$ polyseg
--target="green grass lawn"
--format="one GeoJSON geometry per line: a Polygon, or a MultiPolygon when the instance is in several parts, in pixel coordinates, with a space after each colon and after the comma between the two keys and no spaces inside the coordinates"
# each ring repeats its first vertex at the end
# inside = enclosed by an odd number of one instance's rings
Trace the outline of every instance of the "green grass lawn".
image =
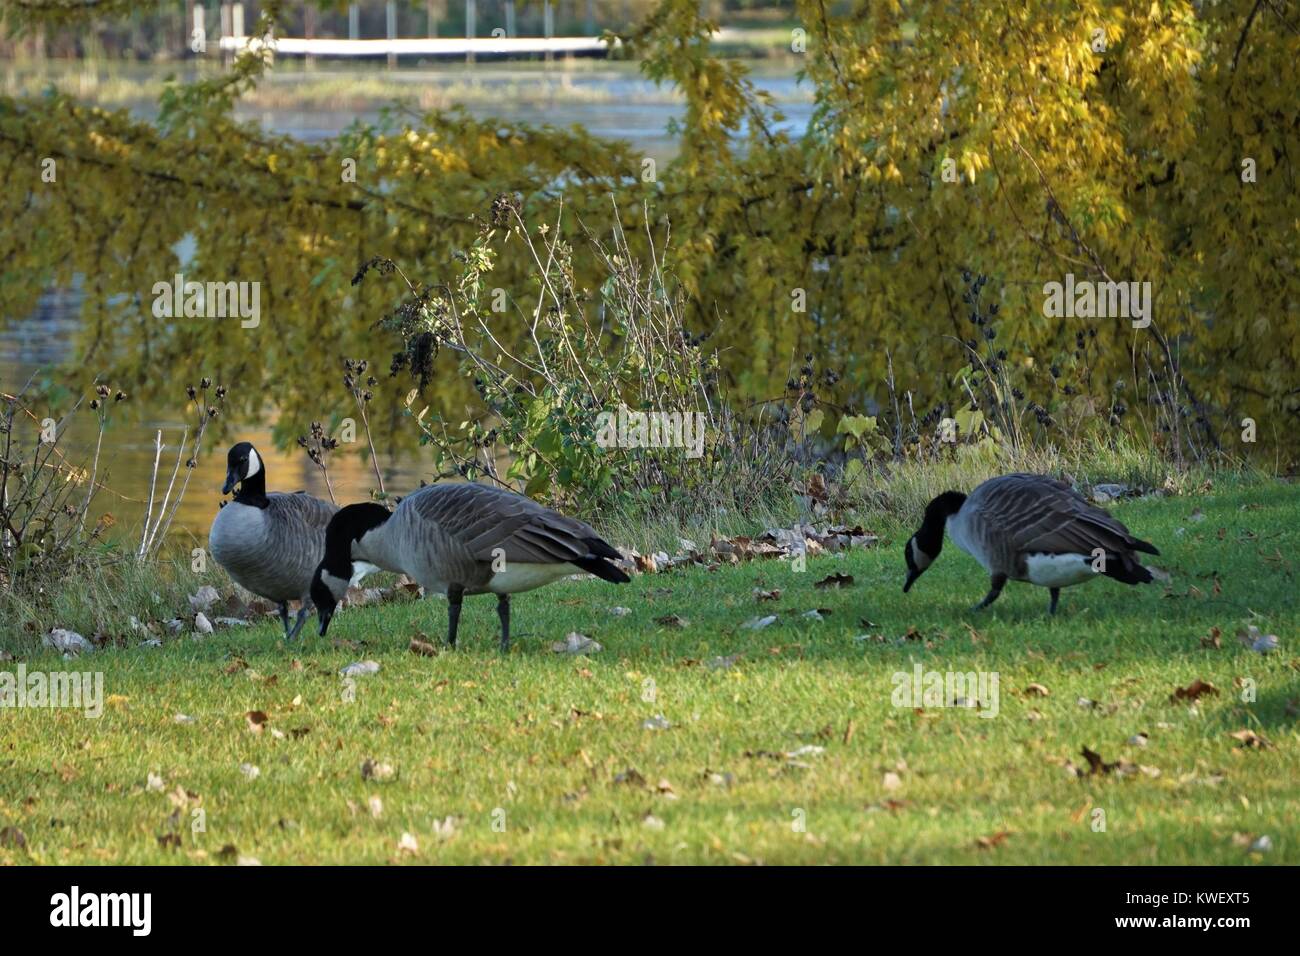
{"type": "Polygon", "coordinates": [[[459,650],[422,658],[407,649],[419,631],[442,644],[447,604],[436,599],[345,610],[328,634],[285,647],[276,622],[152,648],[102,651],[71,665],[50,654],[25,660],[28,669],[102,669],[107,703],[99,720],[71,710],[0,710],[0,848],[0,862],[215,863],[245,857],[279,863],[1058,863],[1079,864],[1300,863],[1300,656],[1295,563],[1300,545],[1300,487],[1254,485],[1185,498],[1128,500],[1113,509],[1140,536],[1156,543],[1171,582],[1132,589],[1105,579],[1063,592],[1059,615],[1047,617],[1047,591],[1012,582],[992,609],[971,613],[989,583],[979,566],[952,545],[906,597],[902,593],[904,528],[880,526],[880,548],[810,559],[803,574],[778,561],[640,576],[622,588],[592,580],[559,584],[514,599],[515,646],[506,658],[498,653],[494,600],[466,599],[459,650]],[[894,707],[894,673],[924,670],[997,673],[998,716],[962,707],[894,707]],[[1237,641],[1237,628],[1250,621],[1281,639],[1278,650],[1262,656],[1237,641]],[[569,630],[592,636],[605,650],[585,658],[551,652],[569,630]],[[339,669],[367,658],[382,666],[349,691],[339,669]],[[1200,678],[1220,691],[1190,704],[1170,696],[1200,678]],[[813,584],[835,571],[854,576],[851,587],[817,590],[813,584]],[[1116,769],[1087,776],[1086,746],[1116,769]],[[776,613],[779,622],[759,631],[741,628],[751,618],[776,613]],[[392,768],[388,779],[362,778],[367,760],[392,768]],[[1253,747],[1229,735],[1246,729],[1269,744],[1253,747]],[[756,602],[755,587],[783,591],[777,602],[756,602]],[[270,715],[259,734],[250,729],[249,710],[270,715]],[[799,616],[814,607],[831,610],[820,623],[799,616]],[[201,808],[206,830],[192,833],[193,810],[201,808]],[[681,628],[655,622],[670,614],[686,620],[681,628]],[[1222,647],[1202,645],[1217,626],[1222,647]],[[419,848],[398,850],[404,832],[419,848]],[[1272,849],[1251,851],[1263,835],[1272,849]]]}

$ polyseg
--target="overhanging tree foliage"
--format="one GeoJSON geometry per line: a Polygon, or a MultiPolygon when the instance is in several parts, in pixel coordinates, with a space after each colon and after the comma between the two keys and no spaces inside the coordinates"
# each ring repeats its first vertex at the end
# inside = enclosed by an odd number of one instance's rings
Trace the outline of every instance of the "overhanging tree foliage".
{"type": "MultiPolygon", "coordinates": [[[[359,262],[382,255],[429,284],[451,278],[496,195],[519,195],[525,221],[608,234],[615,209],[636,254],[646,254],[644,208],[657,242],[671,228],[668,262],[688,296],[690,324],[710,333],[735,391],[753,399],[779,394],[806,352],[841,372],[822,398],[894,412],[885,384],[891,360],[898,391],[911,391],[918,419],[941,402],[960,409],[974,396],[1078,430],[1131,427],[1178,451],[1216,449],[1294,459],[1300,412],[1300,96],[1300,9],[1282,0],[1208,2],[1035,0],[1020,5],[864,2],[837,18],[818,0],[798,2],[804,70],[817,95],[810,128],[790,136],[737,62],[714,59],[696,3],[668,0],[626,41],[648,74],[685,94],[680,154],[649,181],[641,155],[578,130],[478,121],[463,113],[401,114],[311,145],[233,120],[232,103],[266,68],[259,56],[243,56],[223,79],[169,89],[153,124],[58,97],[0,100],[1,310],[6,317],[29,312],[43,286],[81,278],[88,293],[78,362],[144,393],[172,388],[216,366],[232,388],[227,422],[280,407],[285,442],[349,396],[334,387],[343,355],[384,360],[396,346],[374,325],[402,292],[379,283],[349,284],[359,262]],[[155,319],[149,307],[153,285],[181,270],[176,244],[188,235],[195,243],[186,278],[261,282],[262,325],[246,331],[233,321],[155,319]],[[1078,281],[1151,283],[1151,321],[1046,317],[1044,286],[1070,274],[1078,281]],[[995,322],[970,304],[962,273],[989,276],[981,301],[997,305],[995,322]],[[1241,443],[1242,419],[1257,422],[1258,444],[1241,443]],[[41,178],[53,158],[56,181],[41,178]]],[[[538,295],[536,264],[502,232],[490,284],[506,291],[512,308],[483,316],[504,344],[519,340],[538,295]]],[[[429,383],[430,399],[462,406],[468,396],[448,357],[448,374],[429,383]]],[[[577,251],[573,269],[582,286],[600,289],[600,262],[577,251]]],[[[408,381],[381,384],[387,408],[399,408],[408,381]]],[[[271,30],[279,5],[267,3],[259,30],[271,30]]]]}

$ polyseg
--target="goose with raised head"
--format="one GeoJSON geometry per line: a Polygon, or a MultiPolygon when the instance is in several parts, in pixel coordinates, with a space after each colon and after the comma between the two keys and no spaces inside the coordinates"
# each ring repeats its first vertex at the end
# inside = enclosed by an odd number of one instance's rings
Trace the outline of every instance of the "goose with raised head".
{"type": "MultiPolygon", "coordinates": [[[[227,477],[221,493],[226,494],[239,485],[233,500],[220,508],[210,530],[209,553],[236,583],[253,593],[278,604],[286,639],[296,638],[311,608],[310,590],[314,571],[324,554],[326,526],[339,508],[305,493],[266,493],[266,467],[251,442],[239,442],[229,449],[227,477]],[[289,622],[288,601],[302,601],[292,628],[289,622]]],[[[364,565],[358,569],[358,577],[372,569],[364,565]]]]}
{"type": "Polygon", "coordinates": [[[1011,474],[984,481],[969,496],[952,490],[936,496],[928,505],[920,528],[908,541],[904,551],[908,572],[903,589],[905,593],[941,553],[945,531],[959,547],[975,558],[991,574],[991,590],[974,609],[982,609],[996,600],[1008,580],[1024,581],[1050,589],[1049,613],[1056,613],[1060,589],[1104,576],[1130,585],[1152,582],[1152,573],[1140,563],[1135,552],[1160,554],[1152,544],[1134,537],[1124,525],[1083,498],[1068,484],[1043,475],[1011,474]]]}
{"type": "Polygon", "coordinates": [[[364,561],[389,571],[405,573],[430,593],[445,593],[449,601],[448,644],[455,646],[463,596],[488,593],[497,594],[502,650],[508,652],[510,636],[510,595],[537,588],[574,573],[587,572],[612,583],[627,583],[631,578],[611,562],[622,557],[589,524],[560,514],[510,490],[475,483],[448,483],[425,486],[404,498],[393,512],[371,502],[345,506],[331,519],[326,534],[325,553],[312,582],[311,595],[318,610],[321,636],[325,634],[336,605],[344,593],[355,562],[364,561]]]}

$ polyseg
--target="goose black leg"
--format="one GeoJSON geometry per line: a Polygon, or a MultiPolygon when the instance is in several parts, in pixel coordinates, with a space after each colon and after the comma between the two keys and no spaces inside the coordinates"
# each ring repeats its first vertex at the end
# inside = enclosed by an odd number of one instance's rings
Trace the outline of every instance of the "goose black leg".
{"type": "Polygon", "coordinates": [[[500,594],[498,601],[498,606],[497,610],[501,625],[501,651],[508,654],[510,641],[509,629],[510,617],[510,606],[508,594],[500,594]]]}
{"type": "MultiPolygon", "coordinates": [[[[304,603],[300,608],[296,616],[295,622],[291,630],[286,633],[286,641],[291,641],[295,639],[299,633],[311,609],[311,604],[304,603]]],[[[287,614],[286,616],[286,626],[287,624],[287,614]]]]}
{"type": "Polygon", "coordinates": [[[284,629],[286,640],[290,635],[290,630],[288,606],[287,602],[281,602],[278,609],[280,618],[284,629]]]}
{"type": "Polygon", "coordinates": [[[1057,609],[1060,592],[1060,588],[1055,588],[1050,588],[1050,598],[1049,615],[1053,615],[1056,613],[1057,609]]]}
{"type": "Polygon", "coordinates": [[[971,609],[977,611],[986,608],[998,598],[1007,580],[1006,575],[992,575],[991,582],[991,587],[988,593],[981,602],[971,609]]]}
{"type": "Polygon", "coordinates": [[[462,603],[464,590],[461,586],[451,585],[448,589],[447,594],[449,603],[448,634],[448,643],[453,649],[456,645],[458,624],[462,603]]]}

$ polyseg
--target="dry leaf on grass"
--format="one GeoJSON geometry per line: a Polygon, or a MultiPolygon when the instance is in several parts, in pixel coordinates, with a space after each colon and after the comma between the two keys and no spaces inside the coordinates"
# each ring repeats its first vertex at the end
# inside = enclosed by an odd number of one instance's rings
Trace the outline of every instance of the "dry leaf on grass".
{"type": "Polygon", "coordinates": [[[990,836],[982,836],[976,839],[976,845],[979,849],[986,850],[995,848],[999,846],[1003,843],[1012,835],[1013,831],[1007,831],[999,831],[990,836]]]}
{"type": "Polygon", "coordinates": [[[1266,654],[1277,649],[1279,645],[1279,640],[1277,636],[1272,634],[1263,634],[1257,626],[1250,624],[1238,630],[1237,636],[1243,645],[1260,654],[1266,654]]]}
{"type": "Polygon", "coordinates": [[[408,648],[411,652],[421,656],[432,657],[436,656],[440,653],[439,649],[435,644],[423,639],[426,636],[422,634],[418,637],[411,637],[408,648]]]}
{"type": "Polygon", "coordinates": [[[391,779],[395,774],[395,770],[390,764],[376,761],[372,758],[368,758],[361,764],[360,771],[363,780],[370,780],[383,781],[391,779]]]}
{"type": "Polygon", "coordinates": [[[854,585],[854,578],[852,575],[836,572],[813,584],[815,588],[819,589],[838,588],[854,585]]]}
{"type": "Polygon", "coordinates": [[[1263,750],[1272,748],[1273,744],[1264,737],[1249,729],[1242,729],[1242,730],[1227,734],[1232,738],[1242,743],[1245,749],[1256,749],[1263,750]]]}
{"type": "Polygon", "coordinates": [[[1220,692],[1212,683],[1204,681],[1198,678],[1186,687],[1182,688],[1176,688],[1170,699],[1171,704],[1181,700],[1195,701],[1204,695],[1217,696],[1220,692]]]}

